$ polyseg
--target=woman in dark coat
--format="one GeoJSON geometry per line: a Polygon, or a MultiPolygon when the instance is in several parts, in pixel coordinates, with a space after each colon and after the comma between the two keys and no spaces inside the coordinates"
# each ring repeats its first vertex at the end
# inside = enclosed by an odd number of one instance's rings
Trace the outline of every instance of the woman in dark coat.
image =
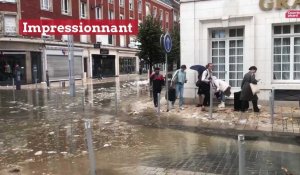
{"type": "Polygon", "coordinates": [[[257,84],[258,80],[255,79],[255,74],[257,70],[258,69],[254,66],[252,66],[249,68],[249,72],[245,74],[241,85],[241,91],[240,100],[242,101],[241,110],[243,112],[245,112],[248,102],[248,101],[252,101],[253,107],[254,112],[259,112],[259,109],[257,105],[258,98],[256,94],[254,96],[253,94],[250,85],[250,83],[257,84]]]}

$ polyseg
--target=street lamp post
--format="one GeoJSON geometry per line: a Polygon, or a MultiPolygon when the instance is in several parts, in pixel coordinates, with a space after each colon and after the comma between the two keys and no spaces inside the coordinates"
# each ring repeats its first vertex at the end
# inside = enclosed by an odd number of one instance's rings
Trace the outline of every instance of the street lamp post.
{"type": "Polygon", "coordinates": [[[68,35],[68,54],[69,52],[68,56],[69,70],[69,88],[70,96],[75,97],[75,88],[74,71],[74,50],[73,35],[68,35]]]}

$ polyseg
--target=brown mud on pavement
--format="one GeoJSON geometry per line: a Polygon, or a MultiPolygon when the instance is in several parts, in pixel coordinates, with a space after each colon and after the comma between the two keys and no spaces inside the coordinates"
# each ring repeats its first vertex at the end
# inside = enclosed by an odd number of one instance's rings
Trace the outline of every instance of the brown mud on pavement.
{"type": "Polygon", "coordinates": [[[157,113],[152,101],[148,98],[137,101],[131,104],[129,112],[135,122],[145,125],[160,127],[165,127],[189,130],[210,134],[213,134],[229,136],[236,136],[241,133],[253,137],[266,136],[270,138],[300,138],[300,112],[299,108],[293,107],[276,107],[274,118],[274,123],[272,124],[268,106],[261,106],[261,113],[254,113],[251,109],[247,112],[243,113],[238,111],[234,111],[232,106],[225,107],[227,108],[219,109],[214,105],[212,117],[209,114],[209,108],[206,108],[206,111],[200,111],[200,109],[194,105],[185,105],[183,110],[179,109],[178,105],[167,113],[166,101],[161,98],[161,108],[160,115],[157,113]]]}

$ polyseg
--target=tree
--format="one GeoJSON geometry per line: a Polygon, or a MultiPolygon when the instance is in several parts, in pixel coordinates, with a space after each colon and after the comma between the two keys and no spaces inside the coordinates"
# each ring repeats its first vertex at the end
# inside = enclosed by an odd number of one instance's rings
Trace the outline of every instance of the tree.
{"type": "Polygon", "coordinates": [[[172,43],[172,49],[171,51],[168,55],[168,63],[173,69],[173,64],[176,63],[177,67],[178,70],[180,66],[180,28],[179,24],[175,23],[174,22],[174,27],[171,33],[172,43]]]}
{"type": "Polygon", "coordinates": [[[145,20],[139,27],[139,31],[137,39],[141,44],[139,47],[140,51],[138,54],[139,58],[142,59],[149,64],[150,68],[150,72],[152,72],[152,65],[157,63],[161,63],[164,62],[164,56],[163,51],[160,45],[160,39],[162,32],[161,26],[160,22],[151,16],[147,16],[145,20]]]}

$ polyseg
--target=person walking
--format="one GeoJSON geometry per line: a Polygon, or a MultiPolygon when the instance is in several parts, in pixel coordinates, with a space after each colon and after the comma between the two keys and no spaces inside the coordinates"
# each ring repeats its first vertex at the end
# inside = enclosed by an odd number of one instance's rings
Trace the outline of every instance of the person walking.
{"type": "Polygon", "coordinates": [[[102,79],[102,72],[100,71],[102,71],[100,66],[98,66],[97,71],[97,76],[98,80],[102,79]]]}
{"type": "Polygon", "coordinates": [[[204,95],[203,103],[200,103],[200,106],[202,111],[205,111],[205,106],[209,106],[210,102],[210,84],[212,80],[212,72],[214,65],[212,63],[208,63],[206,66],[206,70],[204,71],[203,72],[201,76],[201,83],[198,90],[198,94],[199,94],[203,97],[204,95]]]}
{"type": "Polygon", "coordinates": [[[183,103],[184,84],[184,83],[188,82],[187,81],[186,76],[186,71],[185,73],[186,67],[186,65],[182,65],[176,72],[175,70],[174,76],[173,76],[171,81],[172,85],[175,84],[176,90],[176,96],[179,97],[179,107],[182,111],[184,109],[183,106],[184,101],[183,103]]]}
{"type": "Polygon", "coordinates": [[[254,112],[258,112],[260,111],[257,104],[258,100],[258,96],[255,94],[253,95],[250,85],[250,83],[257,84],[259,80],[255,79],[255,74],[257,70],[257,68],[258,67],[252,66],[249,68],[249,72],[245,74],[243,80],[242,79],[241,89],[240,100],[242,101],[241,110],[243,113],[246,110],[248,101],[252,101],[253,107],[254,112]]]}
{"type": "Polygon", "coordinates": [[[157,107],[158,107],[158,100],[161,100],[159,99],[158,98],[158,93],[161,93],[162,86],[164,85],[164,79],[162,75],[160,73],[160,68],[156,67],[158,68],[153,69],[155,70],[153,74],[150,77],[150,83],[152,86],[153,94],[153,98],[154,106],[157,107]]]}

